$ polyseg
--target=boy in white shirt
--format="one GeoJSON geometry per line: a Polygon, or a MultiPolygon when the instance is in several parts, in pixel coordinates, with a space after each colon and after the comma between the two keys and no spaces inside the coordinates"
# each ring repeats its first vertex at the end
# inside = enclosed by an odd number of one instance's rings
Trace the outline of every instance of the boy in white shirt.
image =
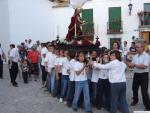
{"type": "Polygon", "coordinates": [[[64,56],[65,56],[62,60],[62,62],[58,65],[62,66],[62,70],[61,83],[61,93],[59,102],[63,102],[65,99],[67,93],[69,78],[69,72],[68,74],[69,66],[69,60],[68,51],[66,51],[68,50],[64,51],[64,56]]]}
{"type": "Polygon", "coordinates": [[[74,95],[75,91],[75,70],[74,69],[76,61],[75,56],[75,52],[73,51],[69,51],[70,62],[68,63],[70,64],[68,72],[69,72],[69,81],[68,85],[67,98],[66,97],[67,102],[67,106],[70,107],[71,107],[74,95]]]}
{"type": "Polygon", "coordinates": [[[46,85],[47,71],[46,73],[45,66],[45,58],[48,51],[46,47],[46,44],[45,43],[41,43],[41,48],[42,46],[41,53],[41,63],[42,77],[42,84],[44,88],[46,85]]]}
{"type": "Polygon", "coordinates": [[[56,77],[56,91],[57,89],[56,94],[56,95],[59,100],[61,93],[61,82],[62,70],[62,66],[61,65],[64,58],[64,52],[65,51],[61,50],[59,51],[59,55],[57,55],[57,57],[55,61],[56,77]]]}
{"type": "Polygon", "coordinates": [[[48,73],[49,77],[48,81],[49,85],[48,83],[48,88],[51,94],[54,95],[55,91],[54,92],[55,88],[55,67],[54,63],[56,59],[56,55],[54,53],[54,46],[50,45],[48,45],[48,53],[46,54],[45,61],[45,68],[48,73]]]}
{"type": "MultiPolygon", "coordinates": [[[[97,87],[98,79],[99,69],[92,69],[92,73],[91,82],[91,92],[90,90],[91,96],[91,101],[94,106],[96,103],[97,87]]],[[[92,51],[91,55],[91,59],[92,61],[90,62],[96,62],[97,56],[97,52],[96,51],[92,51]]]]}

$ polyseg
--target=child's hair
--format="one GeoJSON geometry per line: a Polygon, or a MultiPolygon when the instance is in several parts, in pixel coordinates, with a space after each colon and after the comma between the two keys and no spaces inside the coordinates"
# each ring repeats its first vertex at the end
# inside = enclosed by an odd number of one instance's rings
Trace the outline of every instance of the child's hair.
{"type": "Polygon", "coordinates": [[[69,54],[70,59],[74,59],[75,57],[76,52],[74,51],[69,51],[68,56],[69,54]]]}
{"type": "Polygon", "coordinates": [[[27,63],[27,60],[25,59],[21,59],[21,61],[23,64],[26,60],[27,63]]]}
{"type": "Polygon", "coordinates": [[[84,61],[83,62],[87,63],[87,58],[86,60],[85,53],[83,52],[79,52],[77,56],[77,61],[79,61],[79,56],[82,55],[84,56],[84,61]]]}
{"type": "Polygon", "coordinates": [[[55,47],[51,44],[48,44],[47,47],[53,47],[53,48],[55,47]]]}
{"type": "Polygon", "coordinates": [[[109,62],[110,60],[109,55],[106,53],[104,53],[102,57],[102,64],[105,64],[109,62]],[[104,60],[104,56],[107,55],[108,57],[108,62],[105,62],[104,60]]]}
{"type": "Polygon", "coordinates": [[[119,51],[115,50],[113,51],[112,52],[111,50],[110,55],[113,54],[115,54],[116,59],[119,59],[117,60],[122,61],[121,57],[121,53],[119,51]]]}

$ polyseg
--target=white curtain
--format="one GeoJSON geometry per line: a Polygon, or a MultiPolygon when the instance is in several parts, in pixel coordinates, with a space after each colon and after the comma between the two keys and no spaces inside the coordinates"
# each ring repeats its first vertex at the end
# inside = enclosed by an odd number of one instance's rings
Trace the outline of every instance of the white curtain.
{"type": "Polygon", "coordinates": [[[82,6],[89,0],[70,0],[70,4],[73,8],[77,9],[75,8],[82,8],[82,6]]]}

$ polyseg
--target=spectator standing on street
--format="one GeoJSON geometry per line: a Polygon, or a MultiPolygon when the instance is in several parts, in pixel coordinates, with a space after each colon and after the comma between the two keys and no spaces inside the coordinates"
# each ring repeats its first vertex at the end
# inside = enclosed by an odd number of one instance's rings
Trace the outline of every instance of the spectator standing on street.
{"type": "Polygon", "coordinates": [[[127,55],[129,51],[128,44],[127,46],[127,41],[124,41],[123,52],[122,54],[123,56],[124,61],[128,60],[127,59],[127,55]]]}
{"type": "Polygon", "coordinates": [[[136,42],[136,47],[137,53],[133,58],[133,59],[132,63],[129,63],[129,67],[135,68],[134,69],[134,74],[132,87],[133,95],[133,102],[130,104],[133,106],[135,106],[138,102],[139,101],[138,96],[138,90],[141,85],[141,90],[143,101],[145,107],[145,111],[146,110],[150,111],[150,100],[148,92],[148,88],[149,76],[149,70],[150,58],[149,54],[147,54],[144,50],[144,42],[139,40],[139,41],[136,42]]]}
{"type": "Polygon", "coordinates": [[[41,64],[42,78],[42,84],[44,88],[46,85],[47,73],[45,67],[45,58],[48,51],[46,47],[46,44],[45,43],[41,43],[41,64]]]}
{"type": "Polygon", "coordinates": [[[30,68],[30,75],[33,74],[34,75],[34,79],[36,82],[39,77],[39,68],[38,61],[39,63],[40,54],[37,50],[36,45],[33,45],[31,51],[29,51],[27,56],[30,66],[29,64],[30,68]]]}
{"type": "Polygon", "coordinates": [[[30,51],[32,49],[33,45],[31,38],[30,40],[29,38],[27,46],[28,51],[30,51]]]}
{"type": "Polygon", "coordinates": [[[18,86],[18,82],[17,84],[16,80],[18,73],[18,63],[20,59],[18,49],[14,47],[16,46],[13,44],[11,44],[12,50],[11,48],[9,57],[10,63],[10,74],[11,82],[14,87],[17,87],[18,86]]]}
{"type": "Polygon", "coordinates": [[[28,82],[28,76],[29,72],[28,74],[29,70],[29,69],[27,61],[28,60],[22,59],[21,67],[22,71],[23,80],[26,85],[28,82]]]}
{"type": "Polygon", "coordinates": [[[6,57],[4,52],[1,46],[1,43],[0,45],[0,79],[4,78],[3,77],[3,60],[6,60],[6,57]]]}

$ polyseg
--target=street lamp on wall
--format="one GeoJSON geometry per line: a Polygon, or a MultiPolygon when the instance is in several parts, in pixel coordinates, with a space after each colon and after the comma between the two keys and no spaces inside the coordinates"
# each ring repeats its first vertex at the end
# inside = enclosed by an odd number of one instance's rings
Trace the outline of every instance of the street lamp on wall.
{"type": "Polygon", "coordinates": [[[129,15],[131,15],[131,13],[133,5],[131,2],[131,0],[130,1],[129,5],[128,3],[129,11],[129,15]]]}

